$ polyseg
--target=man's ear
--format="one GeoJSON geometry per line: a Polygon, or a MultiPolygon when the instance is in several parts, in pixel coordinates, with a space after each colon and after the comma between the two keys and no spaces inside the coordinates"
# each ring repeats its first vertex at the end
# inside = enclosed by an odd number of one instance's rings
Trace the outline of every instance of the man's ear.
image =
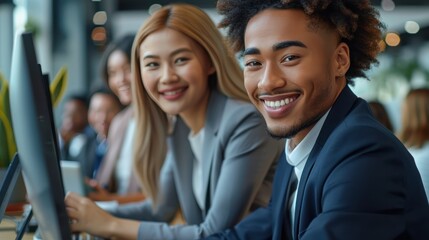
{"type": "Polygon", "coordinates": [[[336,69],[335,70],[335,76],[338,77],[344,77],[350,66],[350,55],[349,48],[347,44],[343,42],[340,42],[336,49],[335,64],[336,69]]]}

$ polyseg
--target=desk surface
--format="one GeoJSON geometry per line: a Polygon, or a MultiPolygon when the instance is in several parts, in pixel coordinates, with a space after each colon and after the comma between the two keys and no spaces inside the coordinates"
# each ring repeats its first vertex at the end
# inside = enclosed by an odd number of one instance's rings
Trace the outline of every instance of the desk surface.
{"type": "MultiPolygon", "coordinates": [[[[15,230],[16,224],[12,219],[3,219],[3,220],[0,224],[0,240],[12,240],[16,238],[16,234],[15,230]]],[[[92,240],[97,240],[98,238],[91,236],[87,234],[81,234],[79,239],[92,240]]],[[[22,239],[23,240],[34,240],[33,235],[34,237],[34,233],[25,233],[22,239]]]]}
{"type": "MultiPolygon", "coordinates": [[[[3,219],[0,224],[0,240],[8,240],[12,239],[12,240],[16,238],[16,227],[17,221],[21,220],[22,211],[14,211],[10,212],[7,212],[5,217],[3,219]]],[[[174,219],[170,224],[172,225],[179,224],[184,224],[186,223],[181,213],[181,211],[178,211],[174,219]]],[[[25,233],[22,239],[23,240],[33,240],[34,233],[25,233]]],[[[97,238],[90,236],[86,234],[82,234],[81,237],[83,239],[97,239],[97,238]]]]}
{"type": "MultiPolygon", "coordinates": [[[[16,228],[16,224],[13,219],[6,218],[2,220],[2,221],[0,224],[0,239],[4,240],[15,239],[16,237],[16,231],[15,233],[16,228]]],[[[33,240],[33,233],[25,233],[22,239],[25,240],[33,240]]]]}

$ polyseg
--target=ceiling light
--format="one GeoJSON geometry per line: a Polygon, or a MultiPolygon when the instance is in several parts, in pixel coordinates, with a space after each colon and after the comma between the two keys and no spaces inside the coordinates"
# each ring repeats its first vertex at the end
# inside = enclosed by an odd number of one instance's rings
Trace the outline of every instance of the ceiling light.
{"type": "Polygon", "coordinates": [[[419,24],[417,22],[413,21],[407,21],[404,26],[406,32],[412,34],[417,34],[415,33],[419,32],[420,28],[419,24]]]}
{"type": "Polygon", "coordinates": [[[155,12],[161,8],[162,8],[162,5],[158,4],[152,4],[149,8],[148,10],[149,14],[150,15],[151,15],[155,12]]]}
{"type": "Polygon", "coordinates": [[[381,6],[383,10],[388,11],[393,11],[395,8],[395,2],[394,4],[393,0],[382,0],[381,2],[381,6]]]}
{"type": "Polygon", "coordinates": [[[95,13],[93,17],[93,23],[96,25],[104,25],[106,23],[107,19],[107,13],[104,11],[99,11],[95,13]]]}

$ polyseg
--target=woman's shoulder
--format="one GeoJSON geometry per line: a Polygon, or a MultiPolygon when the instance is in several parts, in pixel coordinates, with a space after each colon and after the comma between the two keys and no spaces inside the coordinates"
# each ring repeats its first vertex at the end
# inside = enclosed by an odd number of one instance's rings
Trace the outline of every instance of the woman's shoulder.
{"type": "Polygon", "coordinates": [[[218,90],[213,90],[211,98],[209,102],[208,117],[213,117],[217,118],[221,116],[224,118],[228,118],[232,116],[239,118],[257,112],[256,108],[249,102],[230,97],[226,95],[218,90]]]}
{"type": "Polygon", "coordinates": [[[244,101],[231,98],[228,98],[225,104],[223,111],[221,123],[225,123],[229,126],[233,127],[235,125],[249,124],[254,125],[258,125],[264,121],[261,116],[258,112],[254,105],[249,102],[244,101]]]}
{"type": "Polygon", "coordinates": [[[417,162],[418,161],[423,160],[429,163],[429,161],[427,161],[429,158],[429,141],[428,141],[420,148],[412,147],[407,149],[417,162]]]}
{"type": "Polygon", "coordinates": [[[112,124],[116,124],[127,123],[133,118],[134,114],[133,115],[133,110],[132,106],[129,106],[127,107],[115,115],[115,116],[112,121],[112,124]]]}
{"type": "Polygon", "coordinates": [[[248,102],[241,100],[228,97],[225,105],[225,112],[227,112],[231,114],[239,114],[239,112],[242,112],[247,114],[253,112],[257,112],[257,110],[254,105],[249,102],[248,102]]]}
{"type": "Polygon", "coordinates": [[[133,118],[134,114],[133,113],[133,108],[130,106],[124,109],[116,115],[115,116],[112,120],[111,124],[110,125],[109,132],[113,132],[115,133],[118,131],[122,131],[128,126],[130,122],[133,118]]]}

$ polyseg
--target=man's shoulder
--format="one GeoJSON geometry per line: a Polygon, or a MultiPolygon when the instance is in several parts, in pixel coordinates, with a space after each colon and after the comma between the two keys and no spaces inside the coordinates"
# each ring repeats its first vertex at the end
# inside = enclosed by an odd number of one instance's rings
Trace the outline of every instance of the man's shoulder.
{"type": "MultiPolygon", "coordinates": [[[[368,105],[363,101],[359,101],[358,103],[343,120],[343,121],[338,124],[338,128],[334,129],[338,132],[344,132],[347,134],[356,134],[360,135],[362,134],[366,134],[375,138],[379,137],[384,138],[396,138],[391,131],[385,128],[380,122],[376,120],[370,112],[368,105]]],[[[360,140],[365,140],[364,138],[360,140]]]]}
{"type": "Polygon", "coordinates": [[[362,100],[357,103],[345,117],[340,122],[330,122],[327,119],[327,124],[336,125],[327,138],[325,143],[321,143],[325,148],[330,147],[344,149],[349,149],[353,148],[357,149],[370,148],[374,149],[382,148],[385,150],[391,150],[395,149],[403,152],[407,151],[403,145],[391,131],[386,128],[372,116],[365,101],[362,100]]]}

